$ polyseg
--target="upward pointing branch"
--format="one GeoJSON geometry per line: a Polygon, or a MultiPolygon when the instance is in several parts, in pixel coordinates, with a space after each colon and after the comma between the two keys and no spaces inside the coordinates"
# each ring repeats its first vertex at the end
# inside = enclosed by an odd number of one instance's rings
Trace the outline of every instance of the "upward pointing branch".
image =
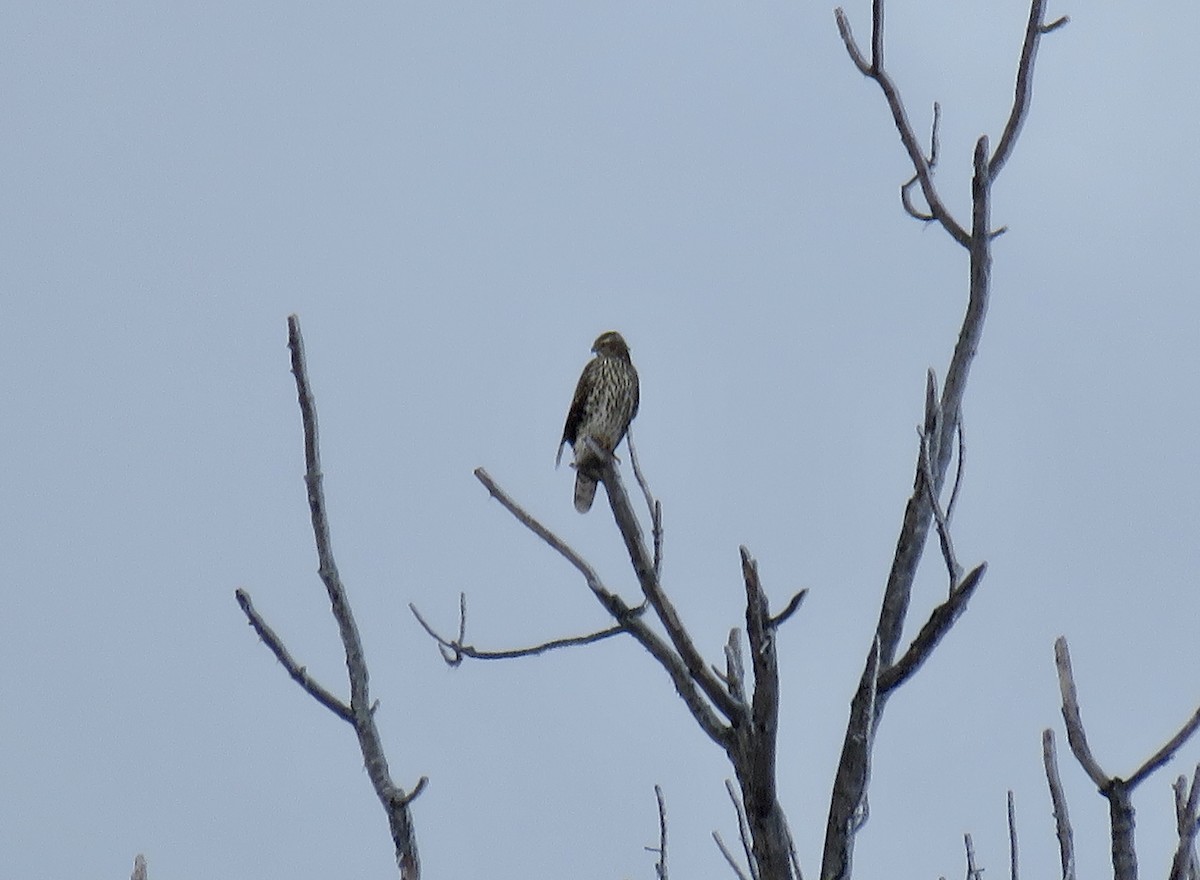
{"type": "Polygon", "coordinates": [[[350,688],[350,702],[348,707],[310,680],[304,670],[293,661],[280,640],[255,611],[246,592],[238,589],[237,599],[253,626],[293,677],[312,696],[354,727],[368,776],[388,818],[401,880],[420,880],[420,866],[409,804],[423,789],[427,780],[423,777],[409,794],[392,781],[369,697],[369,675],[360,636],[333,555],[320,463],[316,407],[307,373],[302,336],[298,316],[288,317],[288,341],[302,419],[305,450],[305,482],[318,558],[318,573],[326,589],[344,648],[350,688]]]}
{"type": "MultiPolygon", "coordinates": [[[[893,669],[903,633],[915,577],[928,538],[937,498],[941,491],[952,455],[970,368],[980,343],[990,292],[991,250],[990,203],[991,185],[1012,150],[1030,105],[1033,66],[1039,36],[1063,24],[1044,25],[1045,0],[1031,0],[1030,22],[1018,67],[1018,82],[1013,108],[995,156],[989,157],[987,136],[977,139],[973,159],[971,222],[969,232],[954,218],[939,195],[932,176],[937,142],[936,116],[929,157],[925,155],[910,122],[898,89],[885,68],[883,47],[884,1],[872,0],[871,58],[866,58],[854,38],[844,9],[834,10],[840,36],[857,70],[879,84],[929,210],[927,215],[916,210],[907,199],[911,181],[901,187],[902,204],[913,217],[936,220],[955,241],[970,252],[968,304],[935,413],[927,407],[928,457],[927,467],[919,459],[913,493],[907,503],[864,672],[854,698],[831,797],[821,871],[821,880],[847,880],[851,876],[854,839],[866,816],[871,754],[875,733],[888,697],[905,677],[893,669]]],[[[969,597],[965,584],[951,586],[951,596],[969,597]]],[[[936,640],[921,656],[936,646],[936,640]]]]}

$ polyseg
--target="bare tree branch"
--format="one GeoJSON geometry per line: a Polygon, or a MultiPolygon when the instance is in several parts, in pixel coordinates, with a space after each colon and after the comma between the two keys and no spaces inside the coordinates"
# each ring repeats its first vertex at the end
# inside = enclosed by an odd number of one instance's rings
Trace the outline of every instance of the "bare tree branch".
{"type": "Polygon", "coordinates": [[[244,589],[239,589],[235,591],[236,599],[255,631],[284,667],[290,677],[315,699],[344,721],[354,724],[353,715],[350,708],[325,688],[310,677],[305,667],[301,666],[293,659],[281,640],[254,608],[249,594],[244,589]]]}
{"type": "Polygon", "coordinates": [[[803,601],[806,597],[808,592],[807,588],[799,591],[792,597],[782,611],[770,618],[770,624],[773,629],[776,629],[790,618],[800,606],[803,601]]]}
{"type": "MultiPolygon", "coordinates": [[[[710,688],[723,695],[727,706],[736,713],[741,712],[717,677],[701,663],[704,677],[709,684],[701,691],[691,669],[677,652],[640,619],[642,609],[632,607],[606,588],[592,567],[575,551],[527,512],[500,488],[484,469],[478,468],[474,474],[488,490],[515,518],[569,561],[583,576],[594,595],[624,629],[654,657],[669,675],[677,691],[700,726],[713,741],[725,748],[729,741],[729,728],[716,715],[704,697],[710,688]]],[[[644,573],[661,602],[665,602],[645,556],[644,546],[640,544],[641,533],[624,490],[615,474],[615,468],[610,460],[601,473],[610,501],[618,494],[623,515],[633,521],[644,570],[638,571],[640,581],[644,573]]]]}
{"type": "Polygon", "coordinates": [[[626,632],[626,627],[619,624],[597,631],[577,636],[556,638],[536,645],[522,648],[494,650],[482,650],[464,642],[466,617],[465,594],[460,594],[460,628],[458,639],[447,639],[434,630],[420,613],[413,603],[409,603],[410,611],[428,635],[435,640],[445,662],[452,667],[460,665],[465,658],[485,660],[512,659],[537,655],[557,649],[591,644],[626,632]]]}
{"type": "Polygon", "coordinates": [[[647,851],[658,853],[659,857],[655,866],[656,880],[668,880],[667,855],[667,825],[664,799],[661,787],[657,783],[654,787],[658,811],[660,834],[658,848],[646,847],[647,851]]]}
{"type": "Polygon", "coordinates": [[[794,840],[790,831],[790,827],[787,828],[788,846],[791,863],[791,867],[796,880],[803,880],[803,875],[794,840]]]}
{"type": "Polygon", "coordinates": [[[902,657],[879,675],[878,688],[881,693],[889,693],[909,679],[923,664],[963,612],[986,571],[986,563],[982,563],[974,569],[953,589],[945,602],[935,608],[902,657]]]}
{"type": "Polygon", "coordinates": [[[237,599],[253,626],[295,680],[319,702],[352,724],[357,736],[368,776],[388,818],[401,880],[419,880],[420,867],[409,804],[423,789],[426,779],[421,780],[410,795],[392,781],[369,697],[368,671],[358,630],[334,560],[322,482],[316,408],[307,372],[298,316],[288,317],[288,341],[303,425],[306,469],[305,476],[311,519],[318,556],[318,573],[325,587],[344,647],[351,697],[348,707],[311,681],[303,669],[294,663],[278,638],[254,611],[249,596],[243,589],[236,592],[237,599]]]}
{"type": "Polygon", "coordinates": [[[760,875],[754,855],[751,833],[748,823],[744,803],[739,799],[732,781],[727,779],[725,783],[726,790],[734,809],[738,825],[739,835],[751,880],[760,880],[760,875]]]}
{"type": "Polygon", "coordinates": [[[1013,791],[1009,790],[1007,794],[1007,812],[1010,848],[1010,874],[1011,880],[1019,880],[1018,861],[1018,843],[1016,826],[1014,798],[1013,791]]]}
{"type": "MultiPolygon", "coordinates": [[[[883,67],[883,0],[874,0],[872,19],[872,58],[870,64],[865,60],[855,41],[845,11],[839,7],[834,11],[838,29],[850,57],[863,75],[876,81],[883,92],[901,140],[913,166],[924,197],[929,208],[928,218],[938,221],[952,238],[964,247],[969,247],[969,236],[944,205],[933,182],[931,164],[924,154],[907,116],[902,99],[896,86],[883,67]]],[[[909,212],[918,217],[914,210],[909,212]]]]}
{"type": "Polygon", "coordinates": [[[1200,725],[1200,707],[1172,738],[1139,768],[1132,775],[1129,779],[1128,784],[1131,789],[1137,786],[1148,776],[1172,758],[1175,753],[1195,732],[1200,725]]]}
{"type": "Polygon", "coordinates": [[[950,499],[946,507],[945,518],[948,521],[952,520],[954,511],[959,495],[965,468],[965,439],[961,409],[955,431],[957,438],[957,455],[956,472],[950,499]]]}
{"type": "MultiPolygon", "coordinates": [[[[1024,87],[1031,81],[1037,39],[1027,40],[1018,68],[1018,95],[992,168],[986,136],[979,138],[975,145],[971,191],[971,225],[969,233],[954,218],[941,199],[933,180],[940,107],[936,107],[930,155],[926,158],[909,121],[899,91],[885,69],[883,59],[884,0],[872,0],[871,58],[868,62],[855,41],[845,11],[835,9],[838,31],[851,59],[861,73],[875,81],[881,89],[929,210],[928,216],[916,210],[907,198],[910,184],[901,189],[905,207],[914,217],[936,219],[954,240],[968,250],[970,259],[968,304],[937,407],[926,406],[937,430],[927,429],[927,451],[918,458],[913,493],[907,504],[865,669],[854,697],[831,797],[821,869],[821,880],[847,880],[851,876],[854,836],[860,826],[858,817],[866,813],[869,752],[888,694],[920,664],[895,663],[911,597],[912,587],[953,451],[953,433],[958,429],[967,378],[982,335],[990,290],[991,253],[990,198],[992,181],[1014,146],[1020,127],[1029,111],[1030,101],[1024,87]],[[888,688],[867,673],[873,667],[886,671],[888,688]],[[872,711],[869,718],[862,713],[869,702],[872,711]]],[[[1031,20],[1036,26],[1035,38],[1053,28],[1042,24],[1045,0],[1031,0],[1031,20]]],[[[921,661],[928,652],[914,654],[911,647],[906,659],[921,661]]],[[[960,457],[956,486],[962,484],[961,434],[960,457]]],[[[958,495],[951,494],[950,510],[958,495]]]]}
{"type": "Polygon", "coordinates": [[[488,490],[491,495],[523,525],[540,538],[578,570],[589,588],[609,613],[619,621],[632,614],[633,609],[618,596],[607,589],[593,568],[578,553],[521,507],[499,486],[483,468],[477,468],[474,472],[475,476],[488,490]]]}
{"type": "Polygon", "coordinates": [[[757,563],[743,545],[740,552],[746,595],[746,628],[754,680],[749,724],[734,728],[730,756],[742,789],[742,804],[751,830],[753,858],[747,857],[755,872],[769,878],[782,880],[791,874],[793,861],[789,846],[790,832],[777,796],[776,765],[779,701],[779,686],[775,631],[769,611],[769,602],[760,580],[757,563]]]}
{"type": "Polygon", "coordinates": [[[1062,712],[1069,742],[1072,752],[1091,780],[1102,792],[1109,784],[1110,778],[1102,769],[1092,754],[1083,726],[1067,643],[1065,637],[1059,637],[1055,643],[1055,656],[1062,701],[1062,712]]]}
{"type": "Polygon", "coordinates": [[[964,842],[966,853],[967,867],[966,876],[966,880],[982,880],[983,874],[983,870],[977,867],[971,834],[964,834],[964,842]]]}
{"type": "Polygon", "coordinates": [[[989,163],[993,178],[997,175],[1010,156],[1023,123],[1028,116],[1032,99],[1034,66],[1040,37],[1066,24],[1069,20],[1065,15],[1049,25],[1044,23],[1046,0],[1033,0],[1017,72],[1013,106],[998,146],[989,163]]]}
{"type": "Polygon", "coordinates": [[[663,544],[662,513],[661,502],[655,499],[642,470],[633,440],[632,429],[628,429],[626,436],[626,443],[629,449],[631,463],[637,482],[643,493],[651,519],[653,548],[653,569],[656,578],[661,578],[662,552],[663,544]]]}
{"type": "Polygon", "coordinates": [[[933,514],[937,532],[944,560],[946,564],[951,590],[962,578],[962,568],[957,559],[947,519],[942,510],[934,489],[935,485],[930,457],[930,435],[924,431],[920,431],[920,462],[922,478],[933,514]]]}
{"type": "Polygon", "coordinates": [[[736,860],[724,843],[718,831],[713,831],[712,836],[718,848],[735,875],[740,880],[750,880],[742,869],[738,864],[736,860]]]}
{"type": "Polygon", "coordinates": [[[1062,880],[1075,880],[1075,861],[1073,845],[1073,832],[1069,817],[1068,808],[1059,773],[1054,735],[1050,728],[1043,731],[1043,760],[1052,803],[1060,855],[1062,880]]]}

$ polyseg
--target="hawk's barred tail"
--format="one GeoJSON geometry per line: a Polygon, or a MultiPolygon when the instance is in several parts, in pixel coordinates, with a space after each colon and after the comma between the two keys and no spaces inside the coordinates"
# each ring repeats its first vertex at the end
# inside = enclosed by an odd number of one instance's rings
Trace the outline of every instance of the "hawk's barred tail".
{"type": "Polygon", "coordinates": [[[597,481],[581,472],[577,472],[574,493],[574,504],[577,511],[582,514],[589,511],[593,503],[597,488],[597,481]]]}

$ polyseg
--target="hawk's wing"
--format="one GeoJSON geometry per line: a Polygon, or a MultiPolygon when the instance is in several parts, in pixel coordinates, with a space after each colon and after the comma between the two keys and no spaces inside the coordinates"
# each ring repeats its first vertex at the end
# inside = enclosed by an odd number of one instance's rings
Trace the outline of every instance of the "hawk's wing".
{"type": "Polygon", "coordinates": [[[556,459],[556,468],[561,460],[563,445],[569,443],[574,446],[585,412],[586,404],[594,385],[598,358],[594,358],[584,367],[576,387],[571,405],[567,415],[563,433],[558,449],[556,459]]]}

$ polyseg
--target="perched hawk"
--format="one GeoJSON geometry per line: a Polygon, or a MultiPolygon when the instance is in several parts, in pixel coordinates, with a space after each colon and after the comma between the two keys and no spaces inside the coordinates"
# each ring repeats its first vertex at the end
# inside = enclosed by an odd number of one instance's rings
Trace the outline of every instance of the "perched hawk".
{"type": "Polygon", "coordinates": [[[585,367],[578,382],[566,420],[555,465],[561,460],[563,444],[570,443],[574,450],[576,474],[574,501],[577,512],[586,513],[592,505],[596,490],[599,466],[605,461],[601,456],[611,455],[624,437],[632,420],[638,411],[639,391],[638,375],[631,361],[629,348],[619,333],[609,330],[598,337],[591,350],[597,355],[585,367]]]}

